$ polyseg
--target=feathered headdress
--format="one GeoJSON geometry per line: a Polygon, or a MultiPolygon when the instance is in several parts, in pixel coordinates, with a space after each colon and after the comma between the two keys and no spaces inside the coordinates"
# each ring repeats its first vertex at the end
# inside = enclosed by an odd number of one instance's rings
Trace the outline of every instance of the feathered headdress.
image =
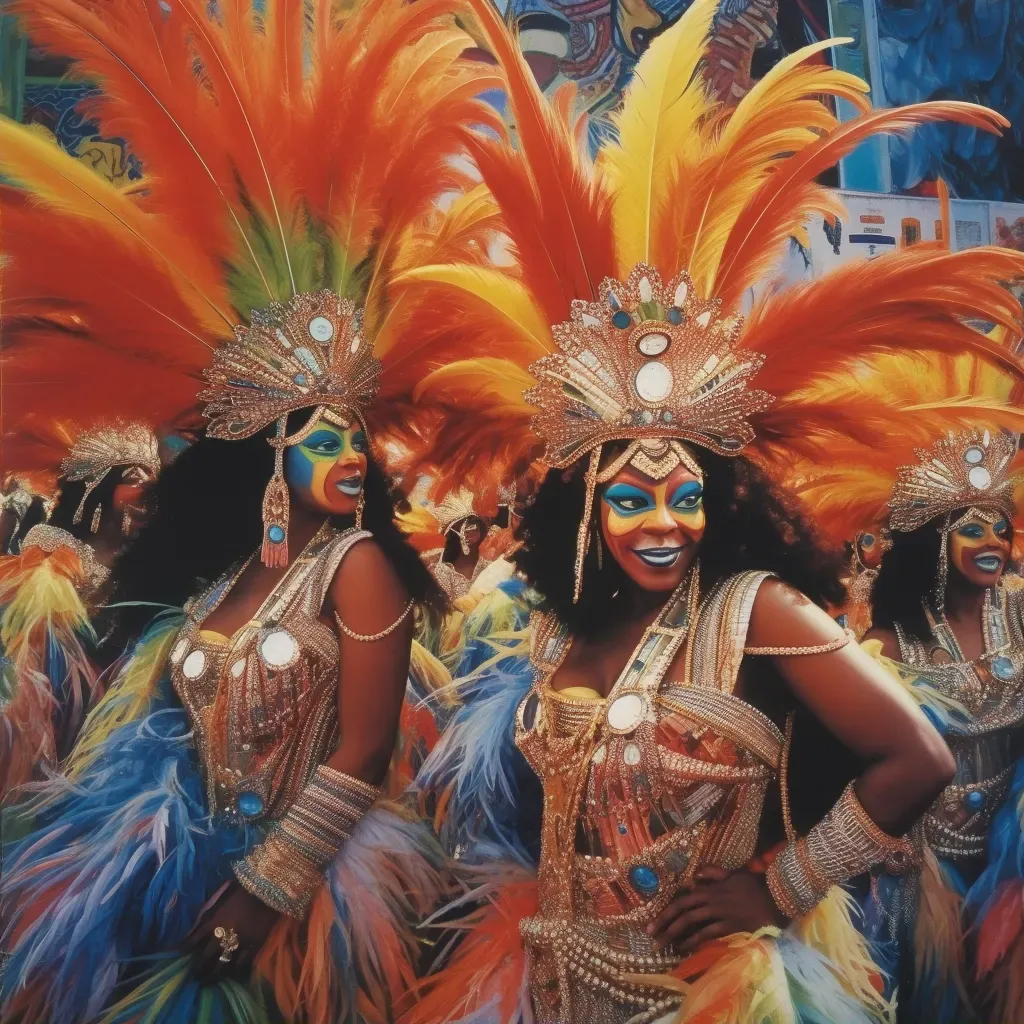
{"type": "Polygon", "coordinates": [[[781,60],[731,112],[716,101],[699,70],[717,2],[699,0],[645,52],[624,98],[616,140],[605,142],[592,165],[568,116],[571,96],[545,102],[510,34],[486,0],[469,0],[507,80],[519,147],[477,137],[468,144],[509,237],[505,266],[465,260],[409,270],[398,282],[405,301],[419,305],[420,337],[449,362],[423,381],[418,394],[451,404],[466,421],[472,449],[435,448],[433,462],[456,479],[475,452],[492,449],[513,464],[543,450],[546,464],[561,467],[589,455],[587,512],[581,525],[577,569],[582,563],[602,445],[624,440],[645,459],[653,443],[660,468],[684,458],[683,440],[726,453],[778,460],[863,427],[801,399],[809,383],[872,353],[903,350],[970,351],[1016,369],[1013,357],[963,320],[975,316],[1019,332],[1020,305],[1002,284],[1024,272],[1024,255],[985,247],[954,254],[921,246],[841,269],[823,278],[763,294],[745,319],[738,314],[745,294],[774,270],[791,236],[802,238],[810,216],[841,214],[837,198],[815,178],[873,133],[906,131],[923,122],[949,120],[996,133],[1008,123],[999,114],[973,104],[940,101],[873,113],[866,98],[868,86],[856,77],[807,60],[835,42],[818,43],[781,60]],[[840,124],[822,97],[842,98],[861,114],[840,124]]]}
{"type": "Polygon", "coordinates": [[[357,417],[383,432],[404,412],[369,400],[399,396],[404,385],[389,386],[390,365],[416,375],[415,353],[373,343],[388,316],[387,285],[399,238],[419,218],[429,218],[436,196],[466,183],[454,160],[474,126],[502,130],[495,112],[474,97],[498,80],[459,59],[469,39],[450,22],[451,0],[366,2],[343,21],[331,0],[248,0],[153,2],[110,0],[101,9],[69,0],[19,0],[13,5],[35,43],[73,59],[75,72],[101,85],[86,111],[106,135],[129,138],[146,176],[135,186],[119,190],[30,130],[10,121],[0,121],[0,170],[15,186],[0,191],[0,215],[4,220],[6,384],[35,411],[146,413],[158,422],[176,422],[193,407],[203,378],[212,435],[243,438],[277,421],[277,468],[266,499],[265,561],[280,565],[287,559],[280,459],[286,414],[300,408],[331,408],[347,420],[357,417]]]}

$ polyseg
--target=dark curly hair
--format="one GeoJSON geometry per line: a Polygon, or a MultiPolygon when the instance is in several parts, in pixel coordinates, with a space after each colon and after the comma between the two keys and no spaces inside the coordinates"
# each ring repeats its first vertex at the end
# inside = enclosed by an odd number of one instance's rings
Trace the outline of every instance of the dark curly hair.
{"type": "MultiPolygon", "coordinates": [[[[846,599],[841,577],[843,566],[842,553],[822,550],[801,514],[773,487],[759,468],[743,457],[728,458],[698,447],[694,453],[704,472],[704,504],[707,522],[700,549],[702,583],[707,589],[730,574],[753,569],[769,571],[822,606],[839,607],[846,599]]],[[[585,501],[584,465],[582,460],[566,472],[550,470],[523,517],[516,534],[524,544],[515,557],[516,563],[543,598],[543,609],[554,612],[574,635],[595,637],[626,612],[624,605],[635,591],[622,567],[608,556],[598,568],[596,545],[592,545],[584,564],[584,583],[578,604],[573,604],[574,566],[578,529],[585,501]]]]}
{"type": "MultiPolygon", "coordinates": [[[[876,628],[893,631],[897,622],[913,637],[927,643],[932,635],[924,609],[924,600],[934,601],[934,592],[942,543],[949,543],[942,531],[946,520],[945,516],[933,518],[915,530],[907,532],[891,531],[892,548],[885,553],[871,592],[872,625],[876,628]]],[[[969,510],[965,507],[954,511],[948,517],[948,522],[955,522],[969,510]]]]}
{"type": "MultiPolygon", "coordinates": [[[[267,441],[275,428],[270,427],[244,440],[223,441],[203,435],[164,470],[147,500],[147,522],[116,561],[108,588],[109,603],[118,605],[118,626],[112,642],[122,648],[137,636],[160,607],[180,607],[191,597],[255,551],[262,542],[262,497],[274,465],[274,453],[267,441]]],[[[446,608],[445,596],[394,522],[395,495],[375,459],[368,457],[363,527],[371,532],[412,597],[429,615],[442,615],[446,608]]],[[[291,434],[307,422],[312,410],[303,410],[289,416],[288,430],[291,434]]],[[[341,528],[353,526],[353,517],[336,517],[334,524],[341,528]]]]}

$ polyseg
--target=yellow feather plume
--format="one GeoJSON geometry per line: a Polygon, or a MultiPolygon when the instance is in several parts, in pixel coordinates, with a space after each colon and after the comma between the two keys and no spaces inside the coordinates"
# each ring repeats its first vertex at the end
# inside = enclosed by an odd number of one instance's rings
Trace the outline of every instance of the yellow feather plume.
{"type": "Polygon", "coordinates": [[[636,262],[652,260],[656,223],[671,213],[679,165],[698,155],[702,146],[698,124],[713,109],[710,88],[698,71],[706,46],[718,0],[696,0],[673,28],[655,39],[645,54],[642,73],[637,75],[626,93],[622,110],[615,118],[620,143],[602,151],[599,169],[613,193],[612,210],[618,261],[622,272],[627,273],[636,262]]]}

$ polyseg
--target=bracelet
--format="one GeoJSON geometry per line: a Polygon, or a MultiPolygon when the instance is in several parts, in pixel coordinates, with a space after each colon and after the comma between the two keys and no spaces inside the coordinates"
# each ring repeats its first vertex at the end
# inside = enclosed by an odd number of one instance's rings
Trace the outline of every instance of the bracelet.
{"type": "Polygon", "coordinates": [[[792,655],[810,655],[826,653],[838,650],[844,647],[854,638],[855,634],[847,628],[841,637],[820,645],[793,647],[744,647],[744,654],[749,655],[783,656],[792,655]]]}
{"type": "Polygon", "coordinates": [[[340,617],[335,613],[335,619],[339,628],[343,634],[355,640],[363,642],[372,642],[384,638],[396,630],[409,614],[414,605],[414,600],[410,599],[399,617],[388,627],[374,634],[362,634],[354,631],[344,624],[340,617]]]}
{"type": "Polygon", "coordinates": [[[324,871],[350,836],[351,832],[377,799],[380,789],[323,764],[319,767],[286,814],[271,829],[263,841],[245,858],[232,864],[235,876],[245,889],[279,912],[300,919],[305,917],[312,899],[322,883],[324,871]]]}
{"type": "Polygon", "coordinates": [[[812,910],[825,896],[832,886],[839,885],[882,862],[891,870],[907,870],[917,859],[917,849],[910,837],[892,837],[878,827],[861,805],[851,782],[833,808],[806,836],[788,842],[768,868],[765,878],[772,896],[780,910],[789,918],[801,917],[812,910]]]}

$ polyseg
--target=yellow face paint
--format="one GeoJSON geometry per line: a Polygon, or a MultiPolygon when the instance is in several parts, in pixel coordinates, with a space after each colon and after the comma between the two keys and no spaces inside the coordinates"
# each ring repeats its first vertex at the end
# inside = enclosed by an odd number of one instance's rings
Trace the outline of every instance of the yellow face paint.
{"type": "Polygon", "coordinates": [[[949,554],[952,567],[971,583],[976,586],[988,588],[995,585],[1000,579],[1011,552],[1013,532],[1011,524],[1001,514],[995,523],[989,522],[985,517],[976,515],[963,520],[949,536],[949,554]]]}
{"type": "Polygon", "coordinates": [[[303,440],[289,447],[285,453],[285,477],[289,487],[300,500],[329,515],[343,515],[354,514],[366,476],[368,443],[364,432],[358,422],[344,428],[322,419],[303,440]]]}
{"type": "Polygon", "coordinates": [[[645,589],[658,591],[674,589],[682,580],[694,558],[706,525],[702,483],[692,471],[680,465],[664,480],[656,482],[632,466],[626,466],[608,483],[601,496],[601,523],[604,540],[614,558],[637,584],[645,589]]]}

